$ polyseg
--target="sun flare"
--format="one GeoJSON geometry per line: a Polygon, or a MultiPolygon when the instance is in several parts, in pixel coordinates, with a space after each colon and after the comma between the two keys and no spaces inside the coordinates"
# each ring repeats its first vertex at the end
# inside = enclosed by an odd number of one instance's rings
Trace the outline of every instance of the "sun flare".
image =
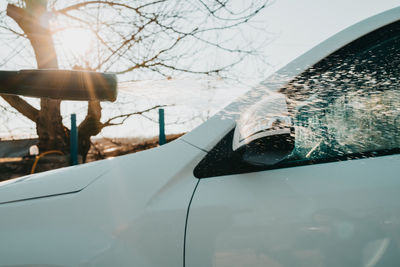
{"type": "Polygon", "coordinates": [[[70,28],[62,31],[58,36],[59,42],[60,42],[60,46],[64,49],[69,53],[73,54],[76,56],[82,56],[86,54],[91,48],[93,44],[92,33],[87,30],[80,28],[70,28]]]}

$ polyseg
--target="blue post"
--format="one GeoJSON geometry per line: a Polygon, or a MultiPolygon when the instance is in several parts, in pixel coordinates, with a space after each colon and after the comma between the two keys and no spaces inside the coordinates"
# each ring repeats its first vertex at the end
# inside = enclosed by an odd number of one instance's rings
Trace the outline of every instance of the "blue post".
{"type": "Polygon", "coordinates": [[[71,122],[70,141],[70,164],[73,165],[77,165],[78,163],[78,132],[76,124],[76,114],[71,114],[71,122]]]}
{"type": "Polygon", "coordinates": [[[166,143],[165,128],[164,113],[164,109],[160,108],[159,111],[159,145],[162,145],[166,143]]]}

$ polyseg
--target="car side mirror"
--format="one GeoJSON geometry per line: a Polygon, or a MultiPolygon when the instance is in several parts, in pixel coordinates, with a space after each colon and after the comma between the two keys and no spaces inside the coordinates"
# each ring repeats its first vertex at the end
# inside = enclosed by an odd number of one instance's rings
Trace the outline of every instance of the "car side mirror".
{"type": "Polygon", "coordinates": [[[44,69],[40,70],[1,71],[0,72],[0,94],[6,94],[19,95],[33,97],[45,97],[63,100],[85,100],[115,101],[117,96],[117,79],[115,74],[87,71],[60,70],[54,69],[44,69]]]}
{"type": "Polygon", "coordinates": [[[243,114],[237,123],[234,134],[232,146],[233,151],[241,154],[242,160],[252,165],[261,166],[271,166],[283,160],[293,151],[295,143],[295,131],[287,109],[285,96],[279,93],[273,93],[253,106],[243,114]]]}

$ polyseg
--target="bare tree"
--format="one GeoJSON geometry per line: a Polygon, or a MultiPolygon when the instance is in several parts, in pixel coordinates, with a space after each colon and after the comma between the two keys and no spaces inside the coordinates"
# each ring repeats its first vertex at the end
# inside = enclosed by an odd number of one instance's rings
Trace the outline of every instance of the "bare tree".
{"type": "MultiPolygon", "coordinates": [[[[74,68],[101,71],[109,71],[136,78],[146,75],[170,77],[180,72],[196,74],[216,74],[221,75],[249,55],[256,55],[257,51],[250,43],[245,43],[240,46],[232,40],[235,36],[232,32],[256,16],[267,5],[267,0],[236,1],[230,0],[184,0],[92,1],[23,0],[18,1],[9,1],[6,11],[2,13],[3,17],[0,27],[19,40],[27,40],[31,44],[38,68],[74,68]],[[58,46],[54,44],[54,40],[63,41],[60,37],[67,28],[83,29],[94,40],[88,52],[84,54],[68,54],[62,51],[62,44],[58,46]],[[212,64],[205,58],[212,58],[212,64]]],[[[34,107],[18,96],[1,95],[5,100],[20,113],[36,123],[40,151],[55,149],[68,152],[69,144],[69,130],[63,125],[60,110],[60,101],[42,98],[40,102],[40,109],[34,107]]],[[[79,153],[85,157],[90,147],[90,137],[96,135],[105,127],[112,125],[116,118],[123,119],[146,112],[154,108],[121,115],[101,121],[101,104],[97,101],[89,101],[86,118],[79,124],[79,153]]],[[[19,50],[14,52],[16,57],[20,54],[19,50]]]]}

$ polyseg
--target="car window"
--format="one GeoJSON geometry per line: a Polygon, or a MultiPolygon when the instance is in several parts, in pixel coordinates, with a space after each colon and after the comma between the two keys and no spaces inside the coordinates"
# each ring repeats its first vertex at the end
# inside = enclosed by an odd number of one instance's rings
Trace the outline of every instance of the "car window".
{"type": "Polygon", "coordinates": [[[283,161],[271,166],[258,166],[250,165],[243,161],[241,155],[232,150],[233,130],[226,135],[202,160],[195,168],[194,175],[199,178],[258,171],[270,169],[370,157],[400,153],[400,21],[386,26],[364,36],[354,41],[325,58],[305,71],[279,90],[286,98],[288,111],[295,128],[295,148],[283,161]]]}
{"type": "Polygon", "coordinates": [[[280,91],[286,94],[290,113],[295,125],[295,149],[286,161],[301,160],[314,160],[347,156],[392,150],[400,147],[400,82],[399,78],[400,70],[400,41],[398,37],[393,37],[383,41],[379,41],[355,52],[348,52],[339,56],[332,56],[322,64],[312,67],[280,91]]]}

